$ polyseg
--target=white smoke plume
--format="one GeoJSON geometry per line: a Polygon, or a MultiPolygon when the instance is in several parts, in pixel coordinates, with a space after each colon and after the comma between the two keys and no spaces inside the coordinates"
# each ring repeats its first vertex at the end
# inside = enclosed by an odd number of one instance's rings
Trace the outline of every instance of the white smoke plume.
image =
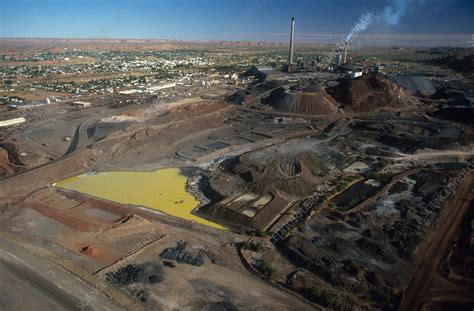
{"type": "Polygon", "coordinates": [[[352,38],[361,32],[365,30],[373,23],[375,19],[375,15],[371,12],[367,12],[363,14],[362,14],[358,20],[355,25],[347,36],[345,41],[348,42],[352,40],[352,38]]]}
{"type": "Polygon", "coordinates": [[[392,4],[384,8],[381,13],[375,14],[372,12],[367,12],[361,15],[352,29],[349,33],[346,38],[346,42],[351,41],[355,36],[364,31],[375,22],[379,22],[390,26],[394,26],[398,24],[400,20],[407,12],[411,5],[416,2],[420,2],[420,0],[392,0],[392,4]]]}
{"type": "Polygon", "coordinates": [[[398,24],[400,20],[406,13],[409,7],[414,1],[412,0],[394,0],[393,4],[389,6],[384,9],[381,17],[383,22],[391,26],[394,26],[398,24]]]}

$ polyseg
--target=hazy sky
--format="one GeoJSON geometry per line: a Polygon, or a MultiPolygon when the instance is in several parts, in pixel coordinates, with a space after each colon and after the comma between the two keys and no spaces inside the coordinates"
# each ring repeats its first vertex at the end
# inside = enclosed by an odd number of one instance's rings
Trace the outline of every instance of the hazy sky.
{"type": "Polygon", "coordinates": [[[386,34],[395,35],[418,34],[474,34],[474,0],[154,0],[0,0],[0,37],[48,37],[115,38],[155,38],[193,40],[250,40],[283,41],[287,39],[290,16],[294,15],[296,19],[296,31],[300,41],[324,41],[322,34],[343,34],[348,33],[360,15],[367,11],[372,11],[376,14],[383,12],[385,7],[395,2],[402,5],[407,4],[402,13],[398,24],[392,25],[381,23],[367,30],[365,34],[386,34]]]}

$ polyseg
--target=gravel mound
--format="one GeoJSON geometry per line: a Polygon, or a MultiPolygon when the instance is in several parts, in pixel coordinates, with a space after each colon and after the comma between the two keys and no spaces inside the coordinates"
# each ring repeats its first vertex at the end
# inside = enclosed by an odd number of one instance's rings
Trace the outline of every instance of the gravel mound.
{"type": "Polygon", "coordinates": [[[333,114],[338,112],[337,103],[323,90],[298,92],[285,90],[284,88],[278,88],[272,92],[269,96],[262,101],[263,103],[271,106],[275,109],[283,112],[303,114],[316,115],[320,115],[333,114]]]}

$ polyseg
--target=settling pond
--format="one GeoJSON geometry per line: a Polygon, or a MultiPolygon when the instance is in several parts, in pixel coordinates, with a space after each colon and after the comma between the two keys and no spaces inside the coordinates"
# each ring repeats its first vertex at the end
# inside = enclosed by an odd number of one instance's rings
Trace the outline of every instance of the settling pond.
{"type": "Polygon", "coordinates": [[[153,172],[122,172],[122,171],[98,173],[90,173],[77,176],[60,181],[56,185],[57,187],[76,191],[96,197],[123,204],[128,204],[147,207],[158,210],[173,216],[193,221],[220,229],[225,229],[221,225],[211,222],[192,214],[192,210],[198,206],[199,202],[191,194],[186,191],[186,177],[182,175],[179,168],[172,168],[168,169],[164,169],[153,172]]]}

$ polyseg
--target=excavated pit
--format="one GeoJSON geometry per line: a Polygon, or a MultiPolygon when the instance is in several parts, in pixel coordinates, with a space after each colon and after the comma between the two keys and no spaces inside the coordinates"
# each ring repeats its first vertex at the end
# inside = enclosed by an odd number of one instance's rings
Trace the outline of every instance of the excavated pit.
{"type": "Polygon", "coordinates": [[[0,178],[8,176],[13,174],[22,170],[24,166],[20,159],[18,148],[12,143],[4,142],[0,144],[0,178]]]}

